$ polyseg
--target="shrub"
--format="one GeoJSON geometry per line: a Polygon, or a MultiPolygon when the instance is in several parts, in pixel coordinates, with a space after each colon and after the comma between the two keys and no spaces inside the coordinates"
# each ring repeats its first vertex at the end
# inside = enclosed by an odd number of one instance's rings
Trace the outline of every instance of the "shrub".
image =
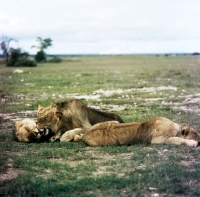
{"type": "Polygon", "coordinates": [[[6,66],[11,67],[33,67],[37,66],[37,63],[34,61],[29,59],[29,54],[26,52],[22,53],[21,50],[22,49],[12,49],[7,63],[6,66]]]}
{"type": "Polygon", "coordinates": [[[58,63],[62,62],[62,59],[58,57],[54,56],[56,57],[53,57],[47,61],[50,63],[58,63]]]}
{"type": "Polygon", "coordinates": [[[26,67],[33,67],[37,66],[37,63],[34,61],[28,59],[24,60],[26,59],[23,59],[21,60],[17,62],[16,61],[15,67],[21,67],[19,66],[26,67]]]}

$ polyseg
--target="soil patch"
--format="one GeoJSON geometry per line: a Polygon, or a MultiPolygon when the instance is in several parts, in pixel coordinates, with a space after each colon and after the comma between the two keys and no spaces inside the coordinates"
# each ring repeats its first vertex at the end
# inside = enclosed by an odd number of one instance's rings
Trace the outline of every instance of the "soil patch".
{"type": "Polygon", "coordinates": [[[7,169],[5,172],[0,174],[0,181],[5,181],[10,180],[17,177],[17,176],[20,171],[21,170],[13,168],[13,161],[10,157],[5,164],[5,166],[7,169]]]}

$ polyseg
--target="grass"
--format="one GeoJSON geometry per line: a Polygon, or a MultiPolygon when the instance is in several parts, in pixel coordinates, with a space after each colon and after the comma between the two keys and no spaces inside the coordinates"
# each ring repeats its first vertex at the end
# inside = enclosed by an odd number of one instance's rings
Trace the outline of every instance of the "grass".
{"type": "Polygon", "coordinates": [[[89,57],[66,58],[60,64],[40,64],[35,68],[17,68],[23,70],[23,74],[12,73],[16,68],[8,68],[0,63],[0,112],[2,116],[0,120],[0,196],[140,196],[144,195],[149,196],[156,193],[160,195],[177,196],[200,196],[199,184],[200,178],[200,169],[199,161],[200,149],[182,146],[166,145],[137,144],[130,146],[89,147],[82,143],[30,143],[30,144],[15,142],[12,137],[13,123],[14,118],[35,117],[38,104],[48,105],[53,101],[61,100],[65,98],[82,95],[82,102],[92,106],[99,106],[104,110],[114,111],[120,115],[126,122],[146,120],[158,116],[163,116],[178,122],[185,122],[200,130],[198,93],[200,92],[200,57],[196,56],[158,56],[105,56],[89,57]],[[95,93],[100,89],[104,91],[124,90],[110,95],[95,93]],[[85,99],[84,95],[99,96],[95,99],[85,99]],[[119,111],[116,106],[125,106],[119,111]],[[191,110],[190,111],[182,110],[181,106],[191,110]],[[197,100],[190,102],[193,97],[197,100]],[[158,87],[169,87],[162,89],[158,87]],[[1,178],[7,176],[11,178],[1,178]]]}

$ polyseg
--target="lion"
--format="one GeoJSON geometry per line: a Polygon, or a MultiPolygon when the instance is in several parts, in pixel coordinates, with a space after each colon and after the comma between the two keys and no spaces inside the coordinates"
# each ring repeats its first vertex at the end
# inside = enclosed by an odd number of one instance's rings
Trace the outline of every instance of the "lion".
{"type": "Polygon", "coordinates": [[[53,134],[49,141],[54,141],[58,139],[62,141],[68,142],[73,140],[74,136],[78,134],[83,134],[91,128],[94,124],[102,122],[115,120],[121,123],[124,122],[119,115],[111,112],[103,112],[99,110],[92,108],[88,107],[79,100],[77,99],[68,99],[65,101],[59,102],[51,104],[50,106],[46,107],[40,104],[38,106],[38,115],[36,123],[39,130],[45,128],[50,129],[53,134]],[[65,135],[60,138],[60,136],[65,133],[65,135]]]}
{"type": "Polygon", "coordinates": [[[90,128],[88,132],[83,135],[76,135],[73,141],[81,141],[85,142],[88,146],[96,146],[117,145],[130,145],[143,142],[143,143],[162,144],[174,144],[178,145],[183,144],[190,146],[196,147],[200,141],[200,135],[194,128],[190,127],[186,124],[179,124],[172,121],[166,118],[162,117],[158,117],[144,122],[120,123],[115,123],[111,122],[105,123],[101,123],[97,124],[90,128]]]}
{"type": "Polygon", "coordinates": [[[18,141],[21,142],[41,142],[48,141],[48,140],[51,136],[50,130],[46,129],[43,129],[39,131],[36,126],[36,123],[34,119],[31,119],[27,118],[20,121],[16,121],[15,124],[14,138],[18,141]]]}

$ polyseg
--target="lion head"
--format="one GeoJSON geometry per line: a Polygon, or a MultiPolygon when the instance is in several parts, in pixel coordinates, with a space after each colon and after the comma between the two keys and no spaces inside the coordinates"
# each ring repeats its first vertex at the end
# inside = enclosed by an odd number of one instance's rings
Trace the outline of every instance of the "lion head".
{"type": "Polygon", "coordinates": [[[15,138],[19,141],[23,142],[27,142],[36,141],[38,137],[41,137],[37,135],[38,133],[38,129],[36,127],[36,123],[33,119],[29,119],[27,118],[21,121],[16,121],[15,124],[16,130],[15,134],[15,138]]]}
{"type": "Polygon", "coordinates": [[[46,129],[37,130],[39,129],[37,129],[35,120],[27,118],[25,119],[20,121],[16,121],[15,123],[15,127],[16,129],[14,135],[14,136],[17,141],[24,142],[41,142],[48,141],[51,135],[50,130],[46,129]]]}
{"type": "Polygon", "coordinates": [[[57,111],[57,109],[52,105],[48,107],[45,107],[41,105],[38,105],[38,115],[36,123],[38,129],[51,129],[52,132],[55,133],[57,132],[60,126],[60,120],[62,116],[62,113],[57,111]]]}
{"type": "Polygon", "coordinates": [[[186,139],[190,140],[194,140],[198,142],[199,144],[200,142],[200,135],[194,128],[190,127],[186,124],[182,124],[181,127],[181,133],[179,135],[180,137],[186,139]]]}

